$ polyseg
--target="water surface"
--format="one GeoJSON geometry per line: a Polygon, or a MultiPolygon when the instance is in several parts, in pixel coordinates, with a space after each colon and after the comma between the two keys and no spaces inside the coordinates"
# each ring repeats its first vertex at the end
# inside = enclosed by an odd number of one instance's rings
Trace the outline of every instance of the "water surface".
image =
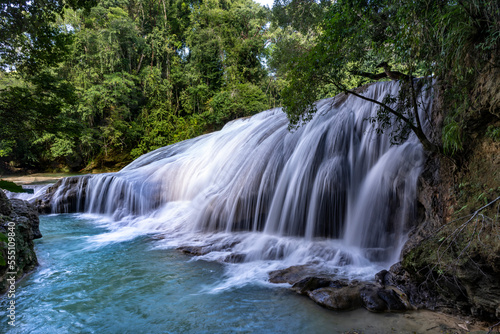
{"type": "Polygon", "coordinates": [[[7,325],[5,312],[8,300],[3,296],[0,300],[0,333],[340,333],[351,330],[369,333],[436,333],[446,327],[436,322],[437,317],[429,313],[391,314],[373,314],[363,310],[352,312],[333,312],[320,307],[308,299],[289,291],[287,287],[261,283],[247,283],[215,293],[227,270],[226,266],[218,262],[194,261],[190,257],[174,249],[164,249],[156,246],[162,242],[148,235],[127,241],[102,244],[93,241],[108,231],[94,220],[80,215],[51,215],[41,217],[42,239],[36,240],[36,249],[41,266],[17,285],[16,302],[16,328],[7,325]]]}

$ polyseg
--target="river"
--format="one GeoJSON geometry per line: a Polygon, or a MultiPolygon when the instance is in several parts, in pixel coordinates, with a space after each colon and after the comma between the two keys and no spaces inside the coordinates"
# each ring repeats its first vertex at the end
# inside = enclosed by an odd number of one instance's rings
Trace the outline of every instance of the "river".
{"type": "Polygon", "coordinates": [[[34,272],[17,284],[16,299],[16,327],[11,327],[7,323],[5,312],[8,300],[5,296],[0,299],[0,333],[237,333],[342,333],[350,331],[361,333],[436,333],[451,329],[456,323],[435,313],[421,311],[402,314],[374,314],[364,310],[348,312],[333,312],[320,307],[307,298],[290,291],[286,285],[273,285],[264,281],[243,282],[239,287],[234,285],[229,289],[217,289],[226,278],[230,264],[197,260],[175,249],[163,247],[162,241],[150,235],[121,242],[105,243],[95,241],[108,232],[99,219],[81,214],[41,215],[42,239],[36,240],[36,249],[40,265],[34,272]]]}

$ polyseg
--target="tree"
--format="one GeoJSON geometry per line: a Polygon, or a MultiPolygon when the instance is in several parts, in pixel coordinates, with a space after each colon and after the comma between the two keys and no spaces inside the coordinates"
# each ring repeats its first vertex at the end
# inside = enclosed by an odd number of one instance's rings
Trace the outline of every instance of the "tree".
{"type": "Polygon", "coordinates": [[[56,23],[58,16],[63,14],[64,8],[89,8],[95,1],[72,0],[66,1],[51,0],[33,1],[10,1],[3,1],[0,5],[0,119],[1,124],[0,159],[12,160],[24,166],[33,166],[39,164],[43,156],[53,148],[51,155],[62,156],[72,150],[67,137],[74,136],[77,130],[69,111],[69,107],[74,101],[74,90],[72,84],[53,69],[59,63],[67,56],[71,37],[61,26],[56,23]]]}
{"type": "Polygon", "coordinates": [[[39,67],[54,65],[67,53],[68,35],[63,33],[61,27],[53,25],[58,15],[62,14],[65,8],[89,8],[95,4],[96,0],[50,0],[30,1],[8,0],[0,3],[0,64],[1,68],[22,69],[34,74],[39,67]]]}
{"type": "Polygon", "coordinates": [[[73,86],[55,73],[47,70],[30,77],[30,81],[26,82],[18,73],[5,73],[1,75],[0,86],[0,136],[0,158],[8,157],[25,165],[32,167],[40,162],[40,156],[45,142],[50,142],[55,145],[63,145],[65,134],[70,135],[76,133],[76,125],[67,113],[75,98],[73,86]],[[46,138],[43,142],[40,138],[46,138]]]}
{"type": "Polygon", "coordinates": [[[18,24],[4,32],[6,48],[1,56],[5,79],[0,87],[0,119],[9,120],[1,131],[0,152],[3,161],[32,161],[22,166],[53,163],[80,168],[87,164],[99,166],[128,162],[132,158],[156,148],[218,129],[229,120],[254,114],[270,106],[270,92],[276,93],[276,88],[269,81],[263,60],[266,56],[268,11],[250,0],[212,0],[208,1],[158,0],[119,0],[79,1],[46,0],[34,2],[10,2],[2,7],[6,10],[2,24],[18,24]],[[50,99],[46,99],[45,88],[54,81],[59,82],[50,99]],[[23,114],[26,121],[22,129],[13,120],[23,114]],[[48,75],[46,84],[35,78],[43,73],[48,75]],[[34,124],[42,124],[46,117],[48,127],[35,129],[34,124]],[[29,137],[16,135],[21,131],[29,131],[29,137]]]}
{"type": "MultiPolygon", "coordinates": [[[[283,93],[285,109],[293,125],[308,120],[315,111],[314,101],[324,93],[325,88],[331,93],[343,92],[367,99],[352,88],[383,77],[391,77],[391,64],[405,81],[400,96],[390,97],[384,102],[370,101],[379,105],[381,119],[387,119],[383,114],[393,114],[402,125],[395,138],[404,138],[409,131],[414,132],[427,150],[436,152],[442,150],[437,143],[431,143],[424,133],[417,112],[417,88],[412,77],[419,76],[429,78],[433,75],[450,80],[453,87],[461,86],[466,78],[471,79],[470,73],[481,70],[497,51],[499,37],[496,31],[499,13],[498,5],[492,2],[471,0],[455,2],[449,1],[405,1],[383,0],[376,1],[356,0],[339,0],[329,5],[328,14],[319,22],[318,36],[311,47],[291,55],[282,67],[289,82],[283,93]],[[463,60],[472,56],[478,60],[473,64],[464,64],[463,60]],[[381,74],[376,65],[387,65],[381,74]]],[[[437,88],[445,88],[445,93],[457,90],[447,83],[437,88]]],[[[445,149],[451,145],[445,139],[445,149]]],[[[462,100],[467,99],[462,90],[462,100]]]]}

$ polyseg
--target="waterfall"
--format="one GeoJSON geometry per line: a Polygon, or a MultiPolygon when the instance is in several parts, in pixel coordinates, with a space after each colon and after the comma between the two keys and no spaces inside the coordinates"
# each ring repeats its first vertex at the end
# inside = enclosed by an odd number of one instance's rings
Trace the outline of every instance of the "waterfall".
{"type": "MultiPolygon", "coordinates": [[[[344,102],[334,98],[317,101],[317,112],[311,121],[294,131],[289,131],[286,115],[278,108],[265,111],[254,116],[230,122],[220,131],[158,149],[142,156],[118,172],[85,176],[85,182],[78,181],[77,200],[79,210],[106,217],[110,233],[102,237],[102,241],[122,240],[144,234],[161,235],[169,246],[188,244],[201,247],[203,256],[222,259],[230,254],[238,254],[241,262],[262,261],[281,261],[289,264],[312,263],[328,264],[334,267],[396,261],[415,213],[416,185],[423,161],[423,149],[414,134],[402,145],[392,146],[387,135],[377,133],[368,119],[376,114],[377,108],[374,104],[350,95],[344,102]]],[[[363,94],[380,102],[387,94],[397,95],[399,88],[398,82],[384,82],[370,85],[363,94]]],[[[431,106],[431,93],[421,97],[425,107],[419,112],[422,120],[431,106]]],[[[53,198],[53,203],[59,203],[65,192],[59,191],[53,198]]]]}

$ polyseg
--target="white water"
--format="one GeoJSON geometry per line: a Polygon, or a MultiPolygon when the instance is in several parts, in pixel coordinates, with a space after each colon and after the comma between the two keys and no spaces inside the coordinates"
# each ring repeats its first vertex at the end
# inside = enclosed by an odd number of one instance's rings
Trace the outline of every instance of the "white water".
{"type": "Polygon", "coordinates": [[[43,195],[51,185],[52,184],[36,184],[34,185],[25,185],[21,186],[26,190],[29,189],[33,191],[33,193],[24,192],[22,193],[11,192],[7,190],[3,190],[6,194],[8,198],[15,198],[25,200],[29,200],[37,198],[43,195]]]}
{"type": "MultiPolygon", "coordinates": [[[[287,128],[289,122],[280,109],[265,111],[250,118],[233,121],[220,131],[162,148],[142,156],[119,172],[86,176],[88,182],[78,182],[78,192],[86,194],[83,211],[96,217],[110,231],[93,239],[99,245],[131,239],[140,235],[151,234],[162,238],[157,247],[200,246],[204,251],[203,259],[224,260],[231,254],[240,256],[245,262],[227,265],[227,279],[213,290],[223,289],[253,281],[265,281],[269,270],[300,264],[313,263],[326,271],[350,278],[371,279],[377,270],[397,261],[407,231],[415,215],[416,185],[423,159],[422,148],[414,136],[400,146],[391,146],[387,136],[378,134],[366,119],[376,114],[376,106],[352,95],[343,103],[334,108],[334,98],[318,102],[318,112],[311,122],[291,133],[287,128]]],[[[397,95],[398,85],[395,81],[371,85],[364,95],[381,101],[386,94],[397,95]]],[[[65,193],[61,191],[54,196],[53,205],[56,209],[65,193]]],[[[421,99],[429,109],[431,100],[429,96],[421,99]]],[[[425,110],[421,110],[421,118],[425,119],[425,110]]]]}

